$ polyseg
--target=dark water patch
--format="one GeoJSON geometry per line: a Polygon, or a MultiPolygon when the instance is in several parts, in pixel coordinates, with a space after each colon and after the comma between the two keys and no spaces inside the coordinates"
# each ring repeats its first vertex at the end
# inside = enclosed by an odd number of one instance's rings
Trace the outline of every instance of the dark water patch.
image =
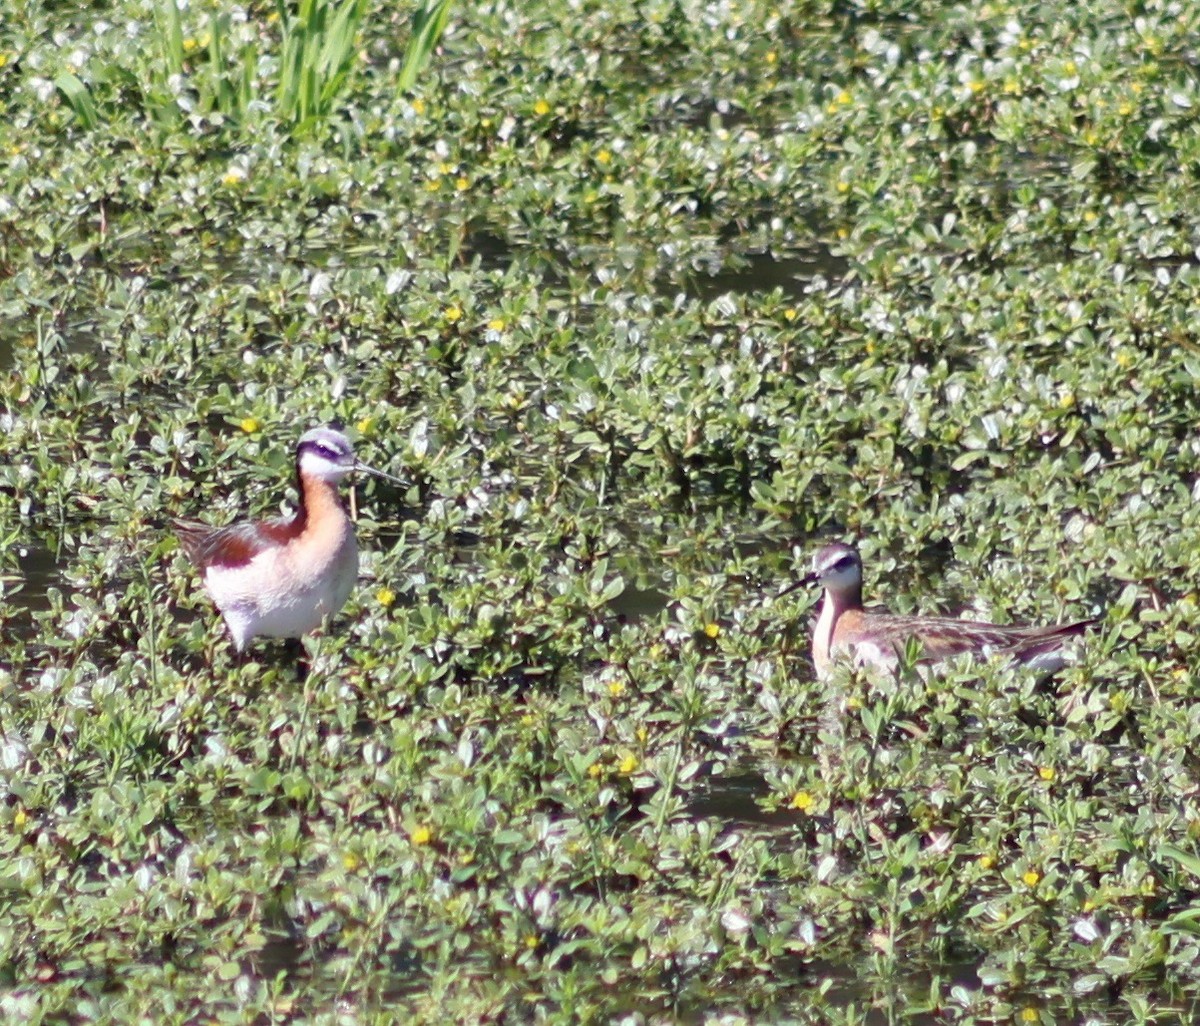
{"type": "Polygon", "coordinates": [[[290,976],[297,973],[310,956],[310,951],[296,935],[269,937],[258,950],[246,958],[243,964],[243,971],[256,976],[261,979],[272,980],[276,978],[282,973],[290,976]]]}
{"type": "Polygon", "coordinates": [[[766,780],[760,773],[752,771],[739,771],[712,777],[704,788],[689,799],[685,813],[692,818],[715,818],[725,821],[731,825],[742,824],[777,827],[786,827],[795,822],[799,815],[796,811],[782,809],[771,812],[763,809],[758,802],[771,792],[766,780]]]}
{"type": "MultiPolygon", "coordinates": [[[[947,1021],[941,1009],[954,1006],[957,1000],[980,988],[975,962],[946,962],[921,971],[909,968],[891,973],[881,972],[878,964],[863,958],[858,964],[826,962],[801,963],[797,968],[797,975],[829,982],[822,998],[832,1008],[859,1008],[862,1018],[855,1020],[866,1026],[888,1026],[901,1022],[915,1026],[924,1026],[947,1021]]],[[[781,1008],[780,1021],[787,1021],[788,1003],[781,1008]]]]}
{"type": "Polygon", "coordinates": [[[36,633],[34,615],[49,608],[48,590],[59,583],[62,570],[58,556],[47,547],[35,545],[23,544],[15,547],[16,565],[15,586],[7,588],[4,601],[10,612],[6,620],[6,629],[10,636],[21,638],[30,638],[36,633]]]}
{"type": "Polygon", "coordinates": [[[627,583],[623,591],[609,603],[609,608],[621,624],[632,623],[655,616],[667,608],[671,600],[669,595],[658,588],[652,586],[644,587],[627,583]]]}
{"type": "MultiPolygon", "coordinates": [[[[745,295],[768,293],[778,288],[787,298],[798,302],[804,301],[809,283],[816,277],[836,279],[844,277],[850,268],[849,260],[825,248],[814,248],[806,251],[793,251],[783,256],[770,251],[731,255],[708,273],[698,271],[689,276],[685,286],[687,295],[706,303],[726,294],[745,295]]],[[[677,283],[671,282],[659,290],[663,293],[677,291],[677,283]]]]}
{"type": "Polygon", "coordinates": [[[0,317],[0,372],[15,366],[18,351],[30,350],[30,367],[36,366],[39,382],[44,385],[49,383],[48,368],[58,363],[61,354],[71,355],[97,349],[98,340],[93,321],[80,310],[68,307],[52,318],[0,317]]]}

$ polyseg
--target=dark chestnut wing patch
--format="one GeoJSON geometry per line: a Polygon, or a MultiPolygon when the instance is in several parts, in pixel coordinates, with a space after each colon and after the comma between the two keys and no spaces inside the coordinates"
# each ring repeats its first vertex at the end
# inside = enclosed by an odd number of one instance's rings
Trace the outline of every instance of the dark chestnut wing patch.
{"type": "Polygon", "coordinates": [[[286,544],[303,529],[298,517],[260,522],[241,522],[219,528],[193,521],[175,520],[174,526],[182,547],[194,564],[202,570],[212,566],[225,567],[238,567],[246,564],[265,549],[286,544]]]}

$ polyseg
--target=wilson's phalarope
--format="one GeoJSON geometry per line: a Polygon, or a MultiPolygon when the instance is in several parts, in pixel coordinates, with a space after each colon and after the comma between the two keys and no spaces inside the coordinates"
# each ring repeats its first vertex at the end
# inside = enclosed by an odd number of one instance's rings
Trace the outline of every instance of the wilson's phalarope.
{"type": "Polygon", "coordinates": [[[1038,626],[1002,625],[943,617],[905,616],[865,611],[862,604],[862,561],[855,547],[837,543],[825,546],[814,556],[813,571],[799,583],[820,583],[824,588],[824,603],[813,635],[812,656],[819,678],[826,676],[836,655],[847,652],[855,663],[894,672],[910,638],[918,641],[922,648],[921,662],[931,662],[962,654],[986,657],[997,654],[1049,674],[1068,662],[1065,650],[1068,641],[1096,622],[1090,619],[1062,625],[1038,626]]]}
{"type": "Polygon", "coordinates": [[[222,615],[239,652],[255,635],[296,640],[339,612],[355,584],[358,562],[354,528],[336,485],[353,470],[364,471],[403,485],[401,480],[356,461],[349,438],[333,428],[314,428],[300,437],[295,455],[300,507],[291,518],[237,523],[220,528],[193,521],[174,520],[175,531],[186,554],[202,572],[205,588],[222,615]]]}

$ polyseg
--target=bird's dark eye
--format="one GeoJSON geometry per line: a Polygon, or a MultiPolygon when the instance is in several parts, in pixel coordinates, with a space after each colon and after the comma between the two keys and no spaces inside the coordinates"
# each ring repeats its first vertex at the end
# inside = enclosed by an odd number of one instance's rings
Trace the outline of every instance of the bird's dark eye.
{"type": "Polygon", "coordinates": [[[300,448],[300,452],[310,453],[325,461],[336,464],[340,464],[345,460],[346,456],[341,450],[323,441],[313,439],[304,442],[300,448]]]}
{"type": "Polygon", "coordinates": [[[831,569],[838,572],[844,572],[852,569],[854,565],[854,561],[853,557],[848,555],[842,557],[834,563],[831,569]]]}

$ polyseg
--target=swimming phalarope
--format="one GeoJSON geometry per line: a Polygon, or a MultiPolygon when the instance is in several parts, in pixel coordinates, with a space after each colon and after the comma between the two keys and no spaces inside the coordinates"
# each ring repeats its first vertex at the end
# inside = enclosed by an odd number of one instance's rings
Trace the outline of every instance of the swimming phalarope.
{"type": "Polygon", "coordinates": [[[838,542],[824,547],[814,556],[813,571],[798,583],[820,583],[824,588],[824,602],[813,634],[812,657],[819,677],[825,677],[838,653],[848,653],[855,663],[894,672],[910,638],[920,641],[923,661],[936,661],[962,654],[986,657],[997,654],[1049,674],[1068,662],[1068,642],[1096,622],[1089,619],[1062,625],[1040,626],[1002,625],[943,617],[895,615],[864,610],[862,602],[862,562],[856,548],[838,542]]]}

